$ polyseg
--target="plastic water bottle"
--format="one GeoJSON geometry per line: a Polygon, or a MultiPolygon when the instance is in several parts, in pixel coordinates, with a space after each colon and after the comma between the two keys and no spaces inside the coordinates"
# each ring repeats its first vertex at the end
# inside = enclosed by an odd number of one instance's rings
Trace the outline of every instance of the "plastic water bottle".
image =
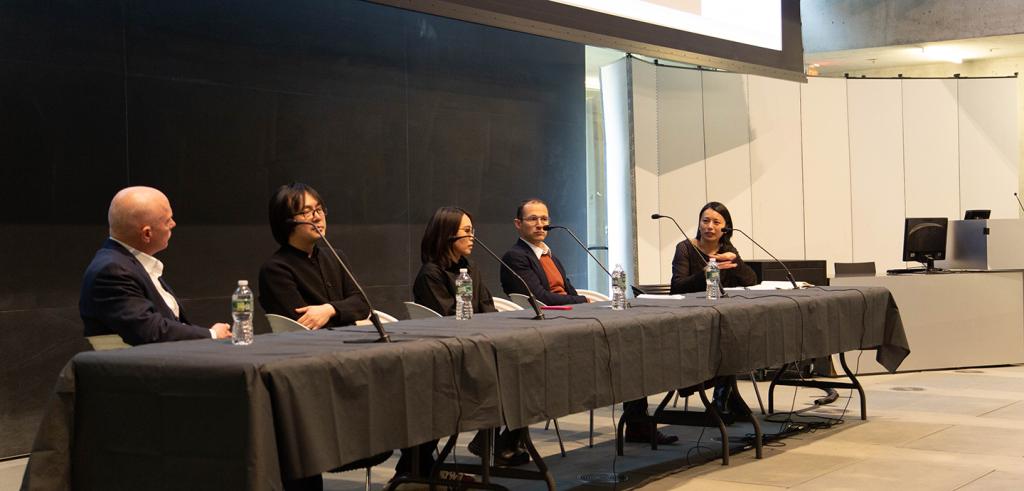
{"type": "Polygon", "coordinates": [[[472,318],[473,312],[473,289],[472,280],[466,268],[461,268],[459,275],[456,280],[456,311],[455,315],[457,320],[468,320],[472,318]]]}
{"type": "Polygon", "coordinates": [[[253,293],[249,287],[247,280],[238,280],[238,286],[232,296],[232,316],[233,320],[232,331],[232,344],[237,345],[250,345],[253,341],[253,327],[252,320],[254,309],[254,301],[253,293]]]}
{"type": "Polygon", "coordinates": [[[715,300],[719,299],[721,294],[720,273],[720,269],[715,258],[710,258],[706,271],[706,298],[709,300],[715,300]]]}
{"type": "Polygon", "coordinates": [[[625,290],[626,282],[626,274],[621,265],[618,263],[612,273],[612,300],[611,304],[613,310],[624,310],[626,307],[626,294],[625,290]]]}

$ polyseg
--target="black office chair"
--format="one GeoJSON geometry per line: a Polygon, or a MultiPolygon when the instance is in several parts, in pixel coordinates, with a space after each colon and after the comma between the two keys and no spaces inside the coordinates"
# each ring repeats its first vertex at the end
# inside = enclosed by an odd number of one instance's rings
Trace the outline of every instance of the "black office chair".
{"type": "Polygon", "coordinates": [[[865,262],[843,263],[835,262],[834,267],[835,277],[847,277],[870,276],[875,276],[876,272],[875,262],[865,262]]]}

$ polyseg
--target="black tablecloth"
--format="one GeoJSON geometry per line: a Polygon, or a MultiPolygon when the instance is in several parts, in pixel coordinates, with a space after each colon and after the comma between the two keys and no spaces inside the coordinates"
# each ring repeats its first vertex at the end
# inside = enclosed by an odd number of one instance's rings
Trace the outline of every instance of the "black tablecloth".
{"type": "Polygon", "coordinates": [[[734,292],[730,298],[712,302],[697,298],[681,300],[634,300],[632,309],[612,312],[607,303],[574,306],[572,311],[547,311],[548,320],[534,322],[525,311],[478,315],[468,322],[449,318],[407,321],[387,325],[396,344],[351,344],[351,340],[372,338],[365,328],[259,336],[248,348],[203,340],[143,346],[125,350],[82,353],[71,360],[63,373],[38,433],[22,489],[153,489],[281,489],[280,479],[316,474],[389,449],[406,447],[458,432],[507,424],[516,427],[698,383],[711,377],[857,349],[876,349],[879,363],[893,371],[910,352],[897,308],[887,289],[865,288],[821,288],[789,292],[734,292]]]}

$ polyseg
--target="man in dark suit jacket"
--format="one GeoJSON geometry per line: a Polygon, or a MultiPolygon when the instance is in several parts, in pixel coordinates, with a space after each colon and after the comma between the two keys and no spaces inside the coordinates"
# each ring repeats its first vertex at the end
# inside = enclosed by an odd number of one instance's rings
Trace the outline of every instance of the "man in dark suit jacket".
{"type": "Polygon", "coordinates": [[[152,256],[167,247],[175,223],[169,201],[161,191],[147,187],[129,187],[118,192],[112,200],[108,213],[109,236],[84,273],[79,305],[85,336],[117,334],[127,343],[132,345],[189,339],[222,338],[230,336],[230,325],[218,322],[209,328],[189,324],[169,285],[162,279],[163,263],[152,256]]]}
{"type": "MultiPolygon", "coordinates": [[[[553,255],[544,241],[548,233],[544,228],[551,222],[546,204],[538,199],[530,199],[521,203],[517,209],[514,226],[521,237],[503,257],[503,261],[524,279],[530,290],[539,301],[547,305],[560,305],[584,303],[588,302],[587,298],[578,294],[568,278],[560,261],[553,255]]],[[[528,295],[522,283],[504,268],[500,268],[500,275],[502,287],[506,294],[516,293],[528,295]]]]}

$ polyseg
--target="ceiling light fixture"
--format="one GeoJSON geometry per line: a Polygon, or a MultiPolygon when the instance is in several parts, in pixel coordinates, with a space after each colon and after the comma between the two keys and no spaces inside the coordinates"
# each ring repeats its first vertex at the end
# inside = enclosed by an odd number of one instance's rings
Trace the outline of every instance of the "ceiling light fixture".
{"type": "Polygon", "coordinates": [[[957,64],[961,64],[963,61],[963,51],[953,47],[947,46],[926,46],[921,48],[921,52],[923,56],[929,59],[937,61],[943,61],[957,64]]]}

